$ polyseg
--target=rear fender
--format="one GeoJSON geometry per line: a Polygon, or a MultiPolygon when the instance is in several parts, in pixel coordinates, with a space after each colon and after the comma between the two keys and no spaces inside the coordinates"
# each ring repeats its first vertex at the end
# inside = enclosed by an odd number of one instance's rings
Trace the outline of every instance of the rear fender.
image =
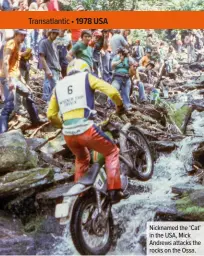
{"type": "Polygon", "coordinates": [[[81,194],[81,193],[86,191],[90,189],[92,186],[86,186],[82,184],[78,183],[77,183],[69,189],[68,192],[67,192],[64,194],[62,195],[65,197],[75,196],[81,194]]]}

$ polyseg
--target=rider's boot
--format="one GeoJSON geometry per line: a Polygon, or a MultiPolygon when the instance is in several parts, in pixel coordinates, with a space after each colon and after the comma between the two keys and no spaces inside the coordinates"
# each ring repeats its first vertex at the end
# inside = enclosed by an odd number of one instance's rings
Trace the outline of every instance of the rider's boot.
{"type": "Polygon", "coordinates": [[[120,202],[120,200],[129,198],[130,195],[129,192],[125,191],[127,192],[121,190],[121,189],[117,190],[110,190],[109,192],[109,196],[112,204],[116,204],[116,203],[120,202]]]}

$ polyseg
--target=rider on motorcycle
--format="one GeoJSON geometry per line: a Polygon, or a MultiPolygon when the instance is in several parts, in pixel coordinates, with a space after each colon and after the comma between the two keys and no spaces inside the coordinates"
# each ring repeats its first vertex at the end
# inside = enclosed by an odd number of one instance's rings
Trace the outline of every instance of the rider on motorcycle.
{"type": "Polygon", "coordinates": [[[104,155],[105,159],[105,164],[107,172],[107,179],[110,198],[113,204],[128,197],[121,189],[119,154],[119,148],[112,142],[110,138],[99,129],[90,118],[93,112],[94,106],[94,94],[95,90],[101,91],[113,100],[117,107],[117,112],[121,112],[123,109],[123,103],[119,93],[114,87],[90,74],[91,70],[88,64],[82,60],[78,59],[74,59],[68,66],[67,72],[68,76],[58,82],[52,96],[47,113],[48,119],[56,126],[63,127],[63,134],[68,147],[76,157],[75,164],[75,183],[85,174],[89,167],[90,158],[89,149],[92,149],[104,155]],[[62,116],[62,122],[58,115],[59,110],[62,116]]]}

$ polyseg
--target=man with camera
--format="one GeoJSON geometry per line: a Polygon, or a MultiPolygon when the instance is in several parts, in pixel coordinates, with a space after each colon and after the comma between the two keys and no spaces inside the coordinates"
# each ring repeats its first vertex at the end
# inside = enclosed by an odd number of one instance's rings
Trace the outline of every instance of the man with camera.
{"type": "Polygon", "coordinates": [[[117,54],[113,59],[111,65],[112,63],[113,74],[113,78],[112,85],[119,91],[120,91],[122,99],[123,99],[124,106],[127,111],[130,111],[132,108],[130,100],[131,81],[129,73],[129,70],[134,63],[133,57],[132,59],[129,55],[128,49],[122,47],[118,49],[118,53],[117,54]]]}

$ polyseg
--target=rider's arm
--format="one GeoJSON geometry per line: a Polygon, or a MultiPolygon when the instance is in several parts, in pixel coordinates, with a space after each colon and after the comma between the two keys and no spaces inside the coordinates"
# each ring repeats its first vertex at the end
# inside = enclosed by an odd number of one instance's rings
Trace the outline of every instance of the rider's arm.
{"type": "Polygon", "coordinates": [[[93,90],[97,90],[100,91],[105,94],[118,106],[122,106],[123,104],[122,99],[118,90],[113,87],[113,86],[108,83],[103,81],[104,80],[99,79],[96,77],[90,74],[88,76],[90,85],[93,90]]]}
{"type": "Polygon", "coordinates": [[[58,114],[59,112],[59,108],[55,93],[55,90],[54,90],[50,101],[49,104],[47,112],[47,117],[56,128],[62,128],[62,122],[58,114]]]}

